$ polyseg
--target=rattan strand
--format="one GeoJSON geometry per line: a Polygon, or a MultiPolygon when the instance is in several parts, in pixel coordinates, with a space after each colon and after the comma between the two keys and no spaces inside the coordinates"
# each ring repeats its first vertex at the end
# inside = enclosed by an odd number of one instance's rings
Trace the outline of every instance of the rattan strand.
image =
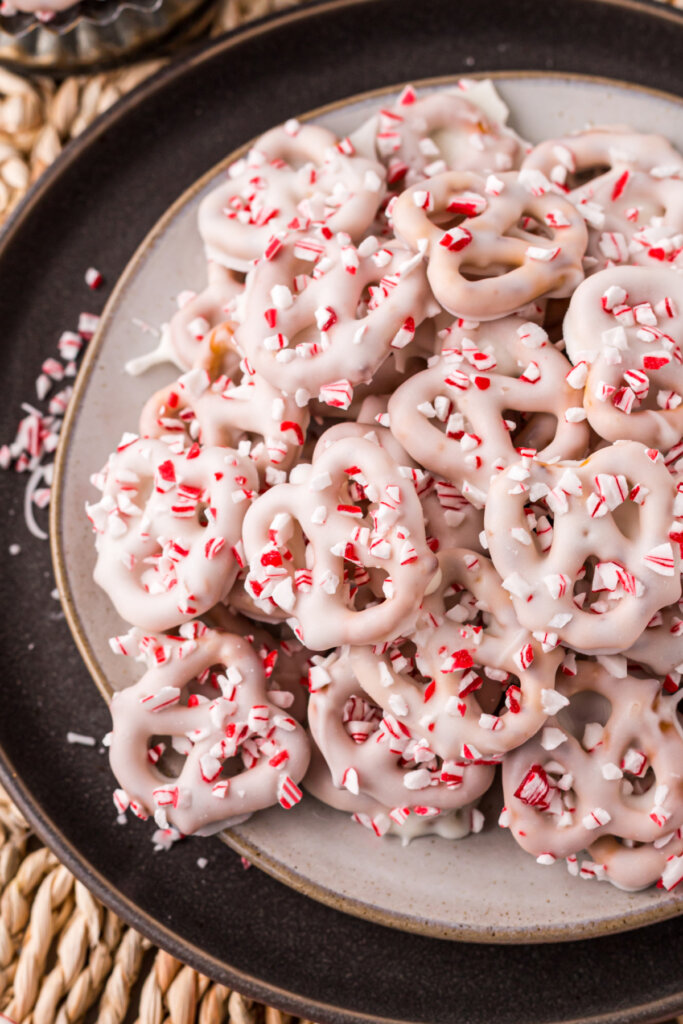
{"type": "MultiPolygon", "coordinates": [[[[33,835],[18,809],[0,787],[0,1012],[16,1024],[77,1024],[87,1016],[95,1024],[226,1024],[297,1024],[296,1019],[248,999],[192,970],[152,944],[102,906],[33,835]]],[[[162,60],[151,60],[94,76],[71,76],[58,85],[46,77],[23,78],[0,67],[0,224],[72,137],[81,134],[96,117],[161,66],[162,60]]],[[[239,26],[243,22],[293,5],[298,0],[221,0],[213,26],[214,34],[239,26]]],[[[683,0],[674,0],[674,6],[683,7],[683,0]]]]}

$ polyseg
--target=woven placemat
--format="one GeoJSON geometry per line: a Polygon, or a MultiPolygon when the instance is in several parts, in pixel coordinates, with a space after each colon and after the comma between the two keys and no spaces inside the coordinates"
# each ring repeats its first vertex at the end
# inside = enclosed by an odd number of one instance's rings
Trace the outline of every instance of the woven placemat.
{"type": "MultiPolygon", "coordinates": [[[[23,817],[0,786],[0,1024],[9,1018],[9,1024],[77,1024],[87,1016],[89,1024],[224,1024],[297,1024],[298,1019],[253,1001],[210,980],[159,949],[100,904],[33,834],[23,817]]],[[[101,74],[71,76],[57,85],[47,77],[22,78],[0,67],[0,224],[67,143],[81,133],[102,112],[163,65],[163,59],[147,61],[101,74]]],[[[220,0],[211,33],[218,34],[250,20],[294,5],[300,0],[220,0]]],[[[683,0],[663,0],[682,8],[683,0]]]]}

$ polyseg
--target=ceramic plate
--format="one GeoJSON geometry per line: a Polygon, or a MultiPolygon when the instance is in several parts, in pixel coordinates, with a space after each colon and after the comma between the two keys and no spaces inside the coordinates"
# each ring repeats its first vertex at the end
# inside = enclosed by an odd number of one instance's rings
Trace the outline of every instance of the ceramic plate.
{"type": "MultiPolygon", "coordinates": [[[[329,909],[253,870],[244,873],[238,858],[219,844],[186,843],[151,861],[145,827],[114,828],[108,802],[110,778],[102,755],[64,744],[67,729],[99,735],[107,729],[107,713],[70,641],[50,593],[46,555],[25,537],[20,519],[21,481],[6,474],[1,481],[11,543],[21,543],[24,551],[4,565],[2,643],[5,684],[0,730],[3,777],[45,837],[100,896],[159,942],[196,966],[250,993],[322,1021],[358,1019],[548,1021],[662,1019],[683,1005],[683,979],[667,955],[681,929],[674,920],[625,934],[596,939],[564,943],[499,947],[448,942],[391,929],[329,909]],[[618,966],[625,957],[643,967],[624,976],[618,966]],[[195,863],[203,855],[210,861],[202,872],[195,863]]],[[[0,308],[5,338],[9,400],[2,409],[5,435],[61,327],[72,324],[87,295],[81,282],[84,268],[94,262],[114,281],[153,222],[202,171],[258,131],[317,102],[335,102],[354,88],[372,88],[449,73],[506,68],[604,73],[683,93],[683,73],[664,56],[682,36],[681,25],[669,12],[595,2],[566,4],[562,23],[540,3],[522,2],[512,15],[506,6],[483,2],[454,21],[449,3],[394,3],[326,4],[287,16],[214,45],[129,99],[64,157],[13,221],[0,252],[0,308]],[[624,38],[638,41],[640,63],[626,64],[624,38]]],[[[516,934],[532,942],[538,922],[547,927],[542,895],[510,859],[497,877],[501,890],[520,893],[518,905],[533,903],[530,930],[516,934]]],[[[471,908],[469,927],[483,937],[489,924],[483,907],[471,908]]],[[[100,439],[72,457],[91,469],[100,439]]],[[[311,865],[293,860],[286,870],[310,875],[311,865]]],[[[267,857],[267,839],[252,835],[248,841],[267,857]]],[[[420,874],[430,873],[432,853],[420,857],[420,874]]],[[[469,877],[475,903],[480,885],[478,874],[469,877]]],[[[453,922],[452,908],[444,907],[441,920],[453,922]]],[[[81,564],[71,548],[67,565],[81,564]]],[[[359,902],[378,904],[365,891],[359,902]]],[[[511,918],[507,936],[521,925],[511,918]]],[[[431,908],[429,928],[439,919],[431,908]]],[[[177,289],[168,282],[168,302],[177,289]]]]}
{"type": "MultiPolygon", "coordinates": [[[[275,806],[225,834],[227,842],[268,872],[308,894],[340,908],[400,928],[437,936],[484,941],[542,941],[621,930],[676,914],[682,909],[679,895],[651,889],[641,893],[627,893],[569,876],[563,861],[543,870],[496,823],[502,800],[491,801],[485,831],[458,843],[438,837],[421,838],[403,849],[395,837],[380,841],[371,833],[307,795],[294,814],[275,806]],[[502,865],[518,879],[515,887],[506,885],[502,865]],[[420,870],[428,857],[430,872],[420,870]]],[[[118,689],[140,678],[140,665],[112,654],[107,638],[128,631],[105,593],[92,582],[95,552],[83,510],[86,501],[98,500],[88,477],[103,465],[125,431],[138,431],[138,415],[148,396],[175,380],[179,372],[167,363],[132,379],[123,367],[156,344],[150,327],[168,321],[176,308],[174,297],[187,286],[199,291],[205,284],[205,260],[196,222],[200,200],[224,178],[225,162],[188,191],[148,236],[122,277],[107,308],[79,381],[72,414],[65,424],[55,495],[54,541],[58,578],[71,629],[101,690],[118,689]]],[[[666,133],[683,150],[683,103],[627,87],[573,76],[496,76],[496,88],[510,109],[512,127],[533,143],[594,123],[628,123],[639,129],[666,133]]],[[[354,99],[312,117],[342,138],[397,98],[395,92],[354,99]]],[[[302,120],[312,119],[309,113],[290,111],[302,120]]]]}

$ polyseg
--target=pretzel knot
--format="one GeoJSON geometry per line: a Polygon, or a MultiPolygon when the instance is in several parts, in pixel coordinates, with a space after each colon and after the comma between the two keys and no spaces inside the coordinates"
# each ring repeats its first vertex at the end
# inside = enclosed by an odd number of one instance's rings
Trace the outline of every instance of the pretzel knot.
{"type": "Polygon", "coordinates": [[[607,269],[584,281],[573,295],[563,324],[567,353],[576,366],[567,379],[579,390],[585,385],[584,404],[589,422],[595,431],[608,440],[628,439],[665,450],[677,444],[683,434],[683,355],[680,348],[683,337],[683,281],[669,270],[632,266],[607,269]]]}
{"type": "Polygon", "coordinates": [[[287,484],[280,484],[260,496],[245,519],[243,533],[245,550],[250,567],[245,588],[267,611],[270,601],[287,611],[294,629],[309,649],[322,650],[348,643],[373,643],[389,640],[409,626],[436,568],[436,560],[427,547],[421,506],[411,479],[378,444],[363,438],[350,437],[338,440],[309,464],[297,467],[287,484]]]}
{"type": "Polygon", "coordinates": [[[526,173],[538,172],[535,179],[537,188],[558,186],[573,197],[584,195],[584,190],[601,189],[604,183],[618,178],[625,171],[656,172],[660,174],[669,174],[683,171],[683,158],[663,136],[628,131],[608,127],[582,131],[555,139],[546,140],[533,148],[523,161],[522,171],[526,173]],[[544,184],[541,175],[548,179],[544,184]]]}
{"type": "Polygon", "coordinates": [[[642,844],[660,841],[683,824],[680,796],[683,773],[683,730],[676,709],[679,697],[663,695],[657,679],[617,678],[598,662],[579,662],[576,675],[557,684],[564,706],[539,734],[507,757],[503,767],[504,794],[511,834],[523,848],[537,856],[567,857],[609,835],[642,844]]]}
{"type": "Polygon", "coordinates": [[[425,739],[439,757],[461,761],[501,760],[502,754],[527,740],[545,720],[544,701],[553,692],[555,675],[560,659],[559,652],[543,650],[519,624],[500,587],[500,579],[487,557],[462,549],[450,549],[439,553],[440,586],[423,601],[416,629],[409,637],[416,650],[414,658],[405,656],[400,646],[381,654],[369,648],[352,647],[352,665],[365,692],[398,721],[398,725],[425,739]],[[505,694],[505,704],[500,714],[496,712],[505,694]]]}
{"type": "Polygon", "coordinates": [[[334,786],[338,789],[343,788],[356,795],[361,793],[372,798],[389,810],[389,817],[393,820],[416,808],[416,813],[431,811],[433,815],[445,811],[463,808],[478,799],[490,786],[494,771],[492,766],[445,762],[431,750],[427,741],[414,735],[400,720],[385,712],[365,696],[347,655],[336,653],[312,668],[310,674],[309,725],[313,739],[324,758],[334,786]]]}
{"type": "Polygon", "coordinates": [[[525,458],[492,480],[485,512],[485,529],[491,557],[509,593],[520,623],[532,631],[549,631],[557,640],[585,653],[613,653],[623,650],[626,642],[637,637],[658,610],[677,601],[680,595],[680,551],[676,540],[681,526],[673,520],[675,488],[658,452],[625,440],[597,451],[583,462],[549,466],[525,458]]]}
{"type": "Polygon", "coordinates": [[[428,262],[427,276],[435,297],[452,315],[473,320],[491,320],[508,315],[540,297],[567,297],[583,278],[582,260],[587,242],[587,231],[583,219],[570,202],[554,194],[535,195],[525,187],[523,176],[508,171],[488,180],[469,172],[446,172],[405,190],[397,199],[391,211],[396,235],[417,251],[426,251],[428,262]]]}
{"type": "MultiPolygon", "coordinates": [[[[310,416],[308,409],[299,407],[293,399],[274,387],[258,374],[238,371],[232,378],[222,375],[212,382],[208,372],[197,368],[188,372],[173,384],[155,393],[143,407],[140,420],[140,432],[145,436],[168,439],[178,435],[203,445],[240,447],[242,453],[245,441],[249,454],[268,483],[277,483],[277,478],[268,479],[270,469],[288,470],[300,455],[310,416]]],[[[209,345],[220,328],[207,339],[209,345]]]]}
{"type": "Polygon", "coordinates": [[[208,284],[201,292],[187,299],[172,317],[168,326],[170,342],[175,356],[181,367],[187,370],[195,366],[198,360],[202,361],[202,347],[212,330],[225,322],[230,314],[234,314],[237,301],[244,291],[244,286],[233,273],[221,266],[211,262],[208,265],[208,284]]]}
{"type": "Polygon", "coordinates": [[[261,137],[247,155],[228,169],[228,181],[211,191],[202,201],[199,211],[199,228],[208,258],[238,271],[248,271],[252,262],[279,245],[278,236],[294,224],[319,224],[332,232],[345,231],[359,240],[372,223],[385,193],[385,171],[381,164],[357,155],[348,139],[341,145],[333,133],[322,127],[289,122],[287,126],[273,129],[261,137]]]}
{"type": "Polygon", "coordinates": [[[539,459],[577,458],[587,451],[589,436],[579,394],[566,380],[572,365],[549,342],[546,333],[535,324],[525,323],[515,316],[470,329],[452,328],[440,359],[429,368],[409,378],[392,396],[388,406],[392,432],[418,462],[455,484],[476,507],[483,507],[492,476],[519,459],[517,448],[541,448],[539,459]],[[529,347],[530,337],[535,345],[532,351],[529,347]]]}
{"type": "Polygon", "coordinates": [[[389,186],[410,185],[441,170],[508,171],[518,164],[522,153],[520,141],[514,133],[488,118],[481,109],[459,92],[439,91],[418,99],[411,90],[406,90],[391,108],[381,110],[375,120],[374,140],[379,157],[387,166],[387,177],[389,186]]]}
{"type": "Polygon", "coordinates": [[[138,683],[113,695],[111,709],[113,724],[110,749],[111,767],[137,813],[154,813],[158,822],[172,824],[183,833],[209,834],[247,819],[253,812],[279,802],[286,810],[302,799],[298,784],[309,762],[309,745],[303,728],[272,699],[260,659],[246,639],[192,624],[196,639],[162,638],[172,651],[166,663],[149,669],[138,683]]]}
{"type": "Polygon", "coordinates": [[[110,458],[101,478],[103,494],[99,503],[85,507],[96,534],[97,560],[93,577],[110,598],[122,618],[147,630],[166,630],[205,612],[228,593],[239,569],[232,548],[239,544],[241,527],[247,505],[258,488],[258,475],[252,462],[229,449],[191,447],[180,452],[158,439],[125,439],[110,458]]]}
{"type": "Polygon", "coordinates": [[[298,389],[320,393],[321,401],[327,401],[326,387],[343,379],[351,385],[369,380],[391,352],[405,347],[413,340],[418,324],[439,309],[429,292],[421,260],[395,240],[384,243],[370,236],[356,249],[347,235],[318,239],[305,232],[290,233],[274,258],[260,260],[248,276],[244,317],[235,337],[256,370],[277,386],[294,395],[298,389]]]}

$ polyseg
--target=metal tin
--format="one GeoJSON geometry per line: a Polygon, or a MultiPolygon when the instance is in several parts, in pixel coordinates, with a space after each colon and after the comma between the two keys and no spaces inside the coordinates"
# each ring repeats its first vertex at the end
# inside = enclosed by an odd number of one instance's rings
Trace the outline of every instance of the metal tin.
{"type": "Polygon", "coordinates": [[[160,46],[168,48],[201,33],[209,25],[216,0],[82,0],[46,22],[30,14],[0,15],[0,60],[19,71],[43,71],[59,75],[93,70],[123,62],[160,46]]]}

